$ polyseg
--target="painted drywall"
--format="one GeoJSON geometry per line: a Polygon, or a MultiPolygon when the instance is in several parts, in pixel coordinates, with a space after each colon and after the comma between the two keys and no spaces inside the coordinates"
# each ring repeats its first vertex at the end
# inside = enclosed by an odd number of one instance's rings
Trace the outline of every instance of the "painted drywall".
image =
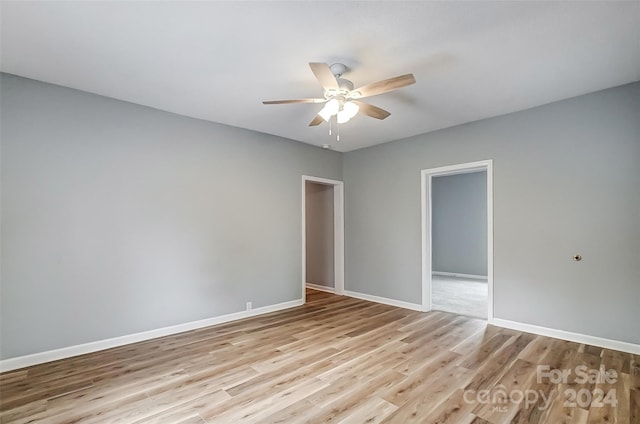
{"type": "Polygon", "coordinates": [[[1,78],[1,245],[2,253],[0,326],[2,359],[80,344],[242,311],[249,300],[255,308],[301,298],[301,174],[341,180],[341,154],[268,135],[189,118],[70,89],[4,74],[1,78]]]}
{"type": "Polygon", "coordinates": [[[627,342],[640,343],[640,321],[637,316],[640,288],[640,83],[634,83],[508,115],[476,122],[344,154],[344,175],[346,199],[346,290],[416,303],[421,303],[421,239],[420,170],[493,158],[494,242],[494,313],[497,318],[627,342]],[[583,257],[582,262],[574,262],[571,257],[579,252],[583,257]]]}
{"type": "Polygon", "coordinates": [[[317,285],[331,288],[335,288],[334,275],[334,190],[332,186],[306,181],[305,185],[306,201],[305,205],[306,245],[306,282],[317,285]]]}
{"type": "Polygon", "coordinates": [[[487,173],[483,172],[477,172],[433,177],[431,189],[432,209],[432,268],[434,272],[443,272],[487,277],[487,173]]]}

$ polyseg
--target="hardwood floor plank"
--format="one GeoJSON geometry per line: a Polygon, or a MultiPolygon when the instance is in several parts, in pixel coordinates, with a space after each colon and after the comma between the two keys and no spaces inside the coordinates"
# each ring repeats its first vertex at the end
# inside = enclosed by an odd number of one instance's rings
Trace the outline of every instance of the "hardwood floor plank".
{"type": "MultiPolygon", "coordinates": [[[[404,373],[407,377],[399,384],[384,394],[383,398],[393,404],[400,406],[406,402],[407,398],[415,392],[422,390],[428,383],[436,372],[444,370],[448,367],[452,367],[460,359],[460,355],[456,353],[448,351],[442,351],[439,355],[428,360],[419,368],[414,370],[408,374],[404,373]]],[[[401,373],[406,367],[402,364],[394,369],[401,373]]]]}
{"type": "Polygon", "coordinates": [[[338,351],[332,348],[328,348],[320,351],[311,353],[306,356],[299,357],[295,356],[279,364],[281,366],[270,369],[268,372],[261,372],[258,368],[259,374],[255,377],[250,379],[240,384],[233,386],[226,390],[231,396],[235,396],[247,390],[255,390],[255,387],[264,384],[270,384],[272,381],[280,379],[284,376],[293,375],[297,373],[307,365],[313,365],[324,359],[325,360],[329,359],[338,351]]]}
{"type": "Polygon", "coordinates": [[[455,424],[465,422],[469,422],[474,418],[471,414],[472,410],[476,407],[477,403],[466,399],[474,400],[474,396],[465,398],[465,393],[464,389],[458,388],[430,412],[423,417],[423,421],[435,424],[455,424]]]}
{"type": "Polygon", "coordinates": [[[555,385],[546,380],[537,381],[537,376],[533,383],[525,388],[522,402],[518,406],[518,410],[510,422],[514,424],[531,424],[544,422],[545,411],[549,406],[551,400],[555,394],[555,385]]]}
{"type": "Polygon", "coordinates": [[[640,355],[634,355],[630,363],[630,367],[629,374],[631,378],[631,388],[640,390],[640,355]]]}
{"type": "Polygon", "coordinates": [[[361,384],[354,384],[344,385],[337,383],[309,397],[310,402],[317,406],[315,410],[315,414],[300,422],[308,423],[327,422],[339,422],[348,418],[352,411],[364,402],[366,402],[373,397],[379,398],[377,394],[406,377],[392,370],[387,371],[361,384]],[[375,391],[370,390],[375,387],[375,391]]]}
{"type": "MultiPolygon", "coordinates": [[[[177,403],[160,405],[154,404],[153,408],[149,410],[147,415],[142,416],[137,420],[132,422],[132,424],[147,424],[147,422],[168,423],[173,421],[167,421],[166,417],[176,416],[181,417],[190,417],[195,414],[204,421],[201,414],[206,408],[213,408],[231,398],[227,393],[222,390],[218,390],[213,392],[209,392],[196,398],[187,401],[183,403],[177,403]]],[[[155,399],[151,398],[150,401],[155,403],[155,399]]]]}
{"type": "Polygon", "coordinates": [[[395,341],[368,353],[343,362],[318,376],[322,380],[332,383],[343,377],[351,375],[355,375],[361,378],[371,374],[384,371],[393,368],[405,360],[406,356],[399,352],[405,344],[399,341],[395,341]]]}
{"type": "Polygon", "coordinates": [[[524,393],[525,388],[530,387],[535,378],[536,373],[536,369],[535,365],[527,361],[518,359],[498,382],[496,387],[492,392],[492,402],[479,405],[473,410],[473,414],[490,422],[501,423],[510,423],[520,408],[524,406],[523,402],[517,403],[512,396],[517,393],[518,398],[516,400],[520,399],[520,393],[524,393]]]}
{"type": "MultiPolygon", "coordinates": [[[[629,414],[631,423],[635,423],[640,422],[640,390],[632,389],[629,394],[630,402],[629,400],[630,406],[630,410],[629,414]]],[[[623,397],[626,394],[622,394],[623,397]]]]}
{"type": "Polygon", "coordinates": [[[382,399],[376,397],[372,397],[353,408],[346,417],[337,422],[341,424],[360,423],[374,424],[382,422],[384,419],[397,409],[396,406],[382,399]]]}
{"type": "MultiPolygon", "coordinates": [[[[413,373],[425,364],[425,358],[433,358],[439,356],[443,351],[447,351],[447,347],[456,345],[462,340],[473,334],[476,330],[475,326],[469,327],[458,327],[454,325],[446,330],[433,332],[426,339],[419,339],[409,344],[401,352],[408,357],[406,361],[394,369],[408,375],[413,373]]],[[[458,356],[463,359],[463,354],[458,356]]]]}
{"type": "Polygon", "coordinates": [[[472,354],[481,348],[484,343],[493,337],[499,334],[503,334],[506,336],[512,336],[512,334],[506,334],[498,327],[488,325],[486,326],[482,326],[474,333],[470,336],[451,348],[451,350],[462,355],[468,355],[472,354]]]}
{"type": "Polygon", "coordinates": [[[460,365],[469,369],[476,369],[478,365],[484,362],[497,350],[505,344],[511,337],[511,336],[500,334],[496,334],[496,335],[482,342],[482,343],[475,351],[469,352],[465,355],[465,358],[460,365]]]}
{"type": "Polygon", "coordinates": [[[283,408],[276,412],[261,419],[256,420],[256,424],[285,424],[303,421],[306,414],[313,410],[313,404],[307,400],[303,399],[283,408]]]}
{"type": "Polygon", "coordinates": [[[228,409],[223,413],[213,413],[210,411],[204,411],[201,415],[205,420],[209,421],[235,423],[244,423],[257,421],[278,411],[285,408],[299,400],[304,399],[322,389],[327,387],[327,383],[317,379],[313,378],[284,390],[272,390],[269,397],[247,402],[242,408],[234,409],[228,409]]]}
{"type": "Polygon", "coordinates": [[[30,419],[30,418],[39,413],[41,413],[47,410],[48,403],[47,400],[38,400],[33,402],[25,404],[15,408],[6,410],[0,413],[0,423],[4,424],[8,422],[14,422],[22,418],[30,419]]]}
{"type": "Polygon", "coordinates": [[[397,410],[383,421],[386,423],[420,423],[424,422],[424,418],[434,411],[439,405],[447,400],[458,387],[451,383],[454,381],[465,385],[471,378],[472,371],[454,364],[454,365],[447,368],[441,369],[432,376],[434,377],[417,390],[411,391],[404,401],[400,396],[394,396],[392,403],[398,406],[397,410]]]}

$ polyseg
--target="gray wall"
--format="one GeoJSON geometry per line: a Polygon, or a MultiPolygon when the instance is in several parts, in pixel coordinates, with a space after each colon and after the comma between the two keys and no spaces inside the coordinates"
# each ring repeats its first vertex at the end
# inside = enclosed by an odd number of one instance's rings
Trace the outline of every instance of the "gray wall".
{"type": "Polygon", "coordinates": [[[1,75],[1,216],[0,358],[8,358],[241,311],[249,299],[258,307],[301,298],[300,175],[307,174],[346,181],[346,289],[419,304],[421,291],[420,170],[490,158],[494,160],[495,317],[640,344],[640,326],[637,316],[640,282],[640,82],[532,109],[341,155],[281,138],[188,118],[98,96],[7,75],[1,75]],[[580,252],[585,259],[577,264],[570,258],[580,252]]]}
{"type": "Polygon", "coordinates": [[[323,286],[334,288],[334,192],[333,186],[320,184],[307,181],[305,186],[306,192],[305,215],[306,235],[306,282],[323,286]]]}
{"type": "Polygon", "coordinates": [[[483,172],[477,172],[433,177],[431,189],[432,209],[432,271],[437,272],[458,273],[487,277],[487,173],[483,172]]]}
{"type": "Polygon", "coordinates": [[[346,289],[416,303],[421,301],[420,170],[492,158],[494,167],[494,317],[640,344],[640,322],[638,315],[640,290],[640,82],[519,112],[344,154],[344,171],[346,199],[346,289]],[[584,255],[582,263],[571,260],[575,252],[584,255]]]}
{"type": "Polygon", "coordinates": [[[61,87],[2,74],[1,81],[2,270],[1,275],[1,359],[114,337],[245,310],[245,301],[253,301],[253,308],[301,299],[301,175],[306,174],[341,180],[342,166],[341,154],[272,136],[193,119],[61,87]]]}

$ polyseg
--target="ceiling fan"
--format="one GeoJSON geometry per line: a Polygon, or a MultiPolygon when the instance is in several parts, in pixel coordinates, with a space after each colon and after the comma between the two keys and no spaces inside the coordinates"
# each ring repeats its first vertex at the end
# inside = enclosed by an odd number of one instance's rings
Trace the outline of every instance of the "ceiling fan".
{"type": "Polygon", "coordinates": [[[324,90],[324,97],[300,99],[263,101],[263,104],[321,103],[325,105],[308,126],[316,126],[323,122],[327,122],[335,115],[339,124],[347,122],[359,112],[371,117],[382,120],[389,116],[390,112],[373,105],[360,101],[360,99],[388,92],[415,83],[414,74],[406,74],[362,86],[355,89],[352,82],[341,77],[348,68],[343,64],[337,63],[330,66],[325,63],[308,63],[312,71],[324,90]]]}

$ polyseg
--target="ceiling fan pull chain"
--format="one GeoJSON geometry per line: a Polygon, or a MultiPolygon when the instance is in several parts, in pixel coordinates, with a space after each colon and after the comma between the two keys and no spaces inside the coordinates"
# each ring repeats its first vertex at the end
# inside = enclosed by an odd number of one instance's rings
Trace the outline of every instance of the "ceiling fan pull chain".
{"type": "Polygon", "coordinates": [[[340,140],[340,133],[339,128],[339,124],[336,120],[336,130],[337,134],[336,141],[339,142],[340,140]]]}
{"type": "Polygon", "coordinates": [[[331,137],[332,133],[332,127],[331,123],[332,121],[330,116],[328,123],[329,123],[329,134],[331,137]]]}

